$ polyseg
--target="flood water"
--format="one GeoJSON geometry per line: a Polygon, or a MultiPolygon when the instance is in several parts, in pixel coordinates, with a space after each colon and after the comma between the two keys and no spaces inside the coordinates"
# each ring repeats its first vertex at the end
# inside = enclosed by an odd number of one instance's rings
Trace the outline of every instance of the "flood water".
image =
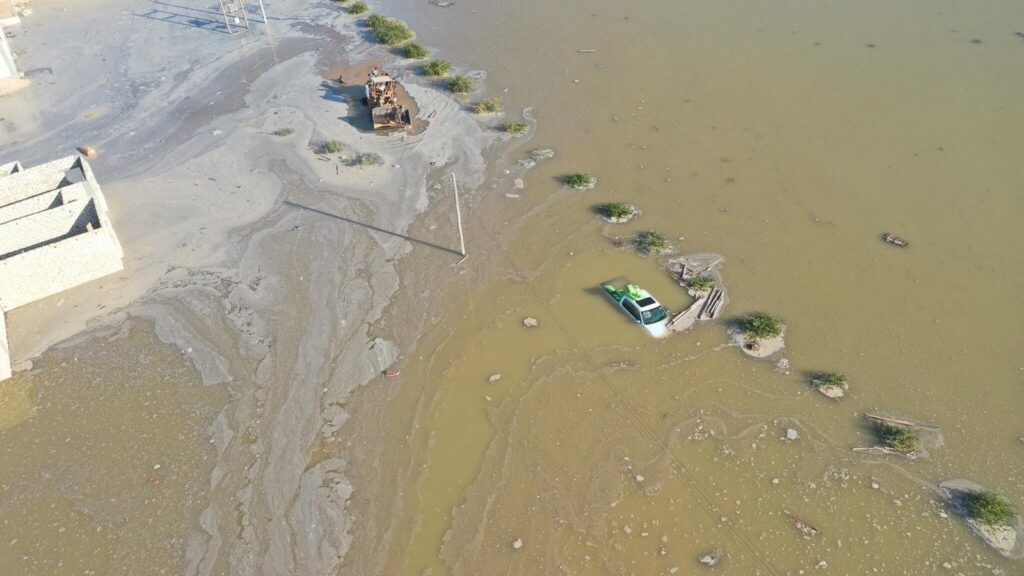
{"type": "Polygon", "coordinates": [[[216,455],[206,430],[226,401],[224,389],[202,387],[198,373],[174,346],[159,343],[148,324],[139,321],[115,335],[98,336],[76,346],[47,352],[30,371],[20,372],[0,387],[0,486],[0,565],[4,574],[181,574],[189,529],[202,509],[216,455]]]}
{"type": "Polygon", "coordinates": [[[990,550],[951,515],[932,487],[944,479],[970,477],[1024,508],[1023,362],[1024,239],[1017,233],[1023,218],[1024,38],[1015,35],[1024,7],[1016,2],[706,2],[657,0],[645,3],[480,0],[443,9],[424,2],[395,2],[387,11],[412,23],[421,41],[461,68],[488,70],[484,96],[502,96],[512,118],[524,105],[533,107],[537,131],[506,162],[511,165],[531,148],[552,147],[558,154],[525,175],[526,190],[513,191],[509,182],[474,192],[475,205],[504,201],[497,223],[470,220],[464,276],[494,279],[449,294],[449,319],[421,338],[387,410],[386,450],[372,476],[381,483],[362,505],[377,528],[356,537],[350,570],[372,556],[385,574],[690,574],[702,569],[696,558],[716,548],[725,552],[719,574],[935,574],[1017,574],[1024,568],[990,550]],[[661,230],[682,253],[720,252],[731,302],[721,319],[659,342],[648,338],[595,290],[601,281],[623,275],[645,286],[675,311],[691,301],[652,259],[615,248],[607,238],[661,230]],[[849,449],[875,443],[860,415],[876,409],[941,427],[945,443],[917,461],[858,455],[849,449]],[[788,372],[745,357],[727,342],[727,322],[752,310],[770,312],[786,321],[788,372]],[[850,377],[851,394],[838,404],[808,388],[807,372],[842,371],[850,377]],[[634,201],[644,214],[623,226],[601,224],[591,208],[602,201],[634,201]],[[569,191],[558,179],[579,170],[599,177],[594,192],[569,191]],[[885,231],[911,240],[905,251],[882,242],[885,231]],[[819,534],[805,539],[793,518],[816,525],[819,534]],[[538,329],[521,326],[527,315],[540,320],[538,329]]]}

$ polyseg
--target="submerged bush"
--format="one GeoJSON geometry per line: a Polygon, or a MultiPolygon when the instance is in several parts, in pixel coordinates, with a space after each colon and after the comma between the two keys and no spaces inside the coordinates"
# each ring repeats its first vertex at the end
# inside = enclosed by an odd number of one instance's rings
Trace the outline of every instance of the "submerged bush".
{"type": "Polygon", "coordinates": [[[707,292],[714,288],[716,284],[715,278],[707,274],[699,274],[688,279],[686,283],[689,288],[697,292],[707,292]]]}
{"type": "Polygon", "coordinates": [[[282,128],[275,131],[271,133],[276,136],[282,137],[287,136],[294,134],[295,130],[289,127],[287,128],[282,128]]]}
{"type": "Polygon", "coordinates": [[[908,427],[891,425],[883,422],[878,422],[875,427],[876,433],[884,446],[903,453],[908,453],[913,452],[917,449],[919,436],[916,430],[908,427]]]}
{"type": "Polygon", "coordinates": [[[416,59],[420,59],[425,58],[428,54],[427,49],[420,45],[413,42],[405,46],[402,52],[405,58],[416,59]]]}
{"type": "Polygon", "coordinates": [[[752,340],[757,340],[774,338],[780,336],[782,332],[782,324],[781,320],[768,314],[762,313],[751,313],[742,320],[742,327],[747,337],[752,340]]]}
{"type": "Polygon", "coordinates": [[[451,69],[450,63],[444,60],[433,60],[424,65],[424,73],[428,76],[435,76],[437,77],[446,76],[450,73],[451,69]]]}
{"type": "Polygon", "coordinates": [[[334,154],[342,152],[346,146],[344,143],[338,140],[329,140],[320,145],[317,150],[321,154],[334,154]]]}
{"type": "Polygon", "coordinates": [[[595,208],[598,214],[608,219],[617,219],[626,218],[633,215],[635,212],[635,208],[629,204],[614,202],[600,204],[595,208]]]}
{"type": "Polygon", "coordinates": [[[993,491],[970,491],[962,494],[962,501],[969,517],[987,525],[1004,525],[1009,524],[1015,515],[1015,511],[1009,503],[993,491]]]}
{"type": "Polygon", "coordinates": [[[361,1],[356,1],[349,9],[350,13],[355,15],[362,14],[369,11],[369,7],[366,3],[361,1]]]}
{"type": "Polygon", "coordinates": [[[394,18],[385,17],[378,15],[373,15],[367,18],[367,25],[373,31],[378,42],[383,44],[392,45],[398,44],[412,38],[413,34],[412,31],[405,22],[394,18]]]}
{"type": "Polygon", "coordinates": [[[634,240],[635,247],[642,253],[654,255],[669,251],[671,247],[667,239],[664,235],[657,231],[649,230],[640,232],[634,240]]]}
{"type": "Polygon", "coordinates": [[[528,124],[524,122],[518,121],[511,121],[504,124],[503,129],[506,132],[515,135],[521,135],[525,134],[528,130],[528,124]]]}
{"type": "Polygon", "coordinates": [[[467,93],[473,89],[473,83],[469,77],[462,75],[458,75],[448,80],[447,85],[449,90],[454,93],[467,93]]]}
{"type": "Polygon", "coordinates": [[[502,104],[499,98],[491,98],[479,102],[474,105],[473,111],[477,114],[494,113],[502,111],[502,104]]]}
{"type": "Polygon", "coordinates": [[[824,373],[817,375],[811,379],[811,385],[815,390],[827,387],[837,387],[847,391],[848,387],[848,379],[846,375],[838,372],[833,372],[831,373],[824,373]]]}
{"type": "Polygon", "coordinates": [[[593,188],[596,183],[596,178],[586,173],[575,173],[565,177],[566,184],[576,189],[586,189],[593,188]]]}

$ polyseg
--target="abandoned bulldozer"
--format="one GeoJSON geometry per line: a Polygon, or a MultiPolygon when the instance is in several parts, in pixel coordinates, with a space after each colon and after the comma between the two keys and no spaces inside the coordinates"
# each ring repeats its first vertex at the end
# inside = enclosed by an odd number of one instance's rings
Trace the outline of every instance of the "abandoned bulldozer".
{"type": "Polygon", "coordinates": [[[411,118],[409,110],[397,102],[396,80],[378,68],[374,68],[369,74],[369,78],[365,85],[365,103],[369,106],[374,129],[397,128],[405,127],[411,123],[411,118]]]}

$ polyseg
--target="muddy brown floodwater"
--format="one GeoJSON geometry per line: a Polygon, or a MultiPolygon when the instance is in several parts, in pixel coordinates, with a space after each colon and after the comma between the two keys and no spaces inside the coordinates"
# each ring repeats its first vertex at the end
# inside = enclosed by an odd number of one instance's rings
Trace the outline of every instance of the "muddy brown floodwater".
{"type": "MultiPolygon", "coordinates": [[[[510,167],[531,148],[552,147],[558,154],[526,175],[524,191],[501,178],[473,194],[506,203],[492,220],[469,219],[469,257],[453,280],[396,383],[362,389],[347,430],[356,446],[383,435],[385,445],[356,458],[355,506],[363,522],[343,571],[349,574],[692,574],[704,569],[696,559],[713,548],[725,551],[717,574],[935,574],[1018,574],[1024,568],[986,548],[947,510],[933,486],[948,477],[971,476],[1024,508],[1022,425],[1024,242],[1020,235],[1024,109],[1020,68],[1024,46],[1010,25],[1024,16],[1020,3],[910,2],[648,2],[501,2],[485,0],[442,9],[424,2],[396,1],[387,12],[410,20],[423,42],[460,68],[489,70],[485,90],[474,98],[502,96],[509,120],[529,105],[537,121],[529,139],[504,162],[510,167]],[[648,288],[675,311],[690,301],[652,259],[615,249],[603,236],[627,236],[645,229],[660,229],[683,252],[721,252],[732,301],[722,320],[662,341],[650,340],[594,289],[604,280],[624,274],[648,288]],[[859,415],[880,408],[940,426],[946,445],[912,462],[854,454],[850,449],[873,441],[859,415]],[[751,310],[778,314],[788,324],[785,373],[727,346],[727,321],[751,310]],[[839,404],[809,390],[807,372],[838,370],[850,376],[850,395],[839,404]],[[645,214],[619,228],[598,222],[590,208],[603,201],[634,201],[645,214]],[[593,192],[570,191],[558,179],[577,170],[595,174],[601,182],[593,192]],[[911,240],[905,251],[881,242],[886,231],[911,240]],[[806,539],[794,519],[815,525],[819,534],[806,539]],[[521,326],[527,315],[541,320],[537,329],[521,326]]],[[[404,294],[391,316],[416,308],[416,294],[404,294]]]]}
{"type": "Polygon", "coordinates": [[[160,343],[152,334],[152,327],[141,321],[127,324],[117,333],[95,335],[79,345],[46,353],[30,371],[19,373],[0,389],[0,486],[5,495],[0,513],[0,563],[5,574],[176,574],[182,572],[188,532],[204,503],[217,454],[206,431],[227,399],[224,388],[201,386],[198,373],[176,347],[160,343]]]}

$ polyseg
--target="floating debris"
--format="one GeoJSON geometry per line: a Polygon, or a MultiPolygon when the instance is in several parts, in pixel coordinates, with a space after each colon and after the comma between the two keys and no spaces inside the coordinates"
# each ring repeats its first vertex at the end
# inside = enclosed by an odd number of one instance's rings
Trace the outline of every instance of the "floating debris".
{"type": "Polygon", "coordinates": [[[514,550],[518,550],[522,548],[524,544],[523,540],[522,538],[518,538],[512,542],[512,547],[514,550]]]}
{"type": "Polygon", "coordinates": [[[490,383],[494,383],[499,381],[502,379],[502,375],[499,373],[495,373],[497,374],[493,374],[488,377],[488,382],[490,383]]]}
{"type": "Polygon", "coordinates": [[[793,522],[795,527],[803,534],[804,538],[808,539],[818,534],[820,531],[817,527],[796,515],[784,510],[785,512],[793,522]]]}
{"type": "Polygon", "coordinates": [[[705,565],[713,567],[717,565],[720,561],[723,555],[723,551],[719,549],[715,549],[699,558],[699,562],[705,565]]]}
{"type": "Polygon", "coordinates": [[[524,327],[537,327],[540,325],[538,320],[532,317],[528,317],[523,319],[522,323],[524,327]]]}
{"type": "Polygon", "coordinates": [[[890,233],[885,233],[883,236],[883,240],[888,243],[894,245],[898,247],[904,248],[909,247],[909,242],[906,240],[900,237],[890,233]]]}

